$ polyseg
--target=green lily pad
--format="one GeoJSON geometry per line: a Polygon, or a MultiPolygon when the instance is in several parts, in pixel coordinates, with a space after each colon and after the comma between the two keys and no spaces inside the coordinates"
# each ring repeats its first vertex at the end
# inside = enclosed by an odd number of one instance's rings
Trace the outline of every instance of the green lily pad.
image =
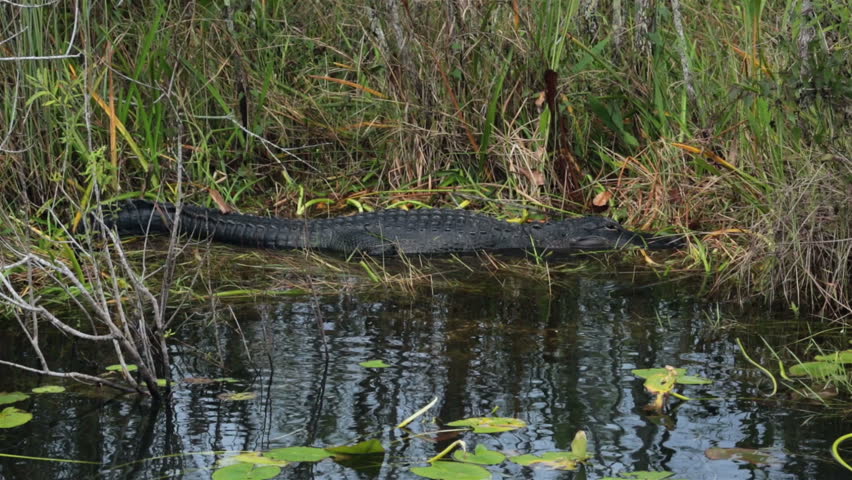
{"type": "Polygon", "coordinates": [[[265,456],[260,452],[249,452],[243,453],[228,458],[229,461],[259,465],[266,465],[285,466],[289,464],[287,461],[270,458],[265,456]]]}
{"type": "Polygon", "coordinates": [[[691,375],[678,375],[675,382],[679,384],[689,385],[710,384],[714,382],[709,379],[697,376],[691,375]]]}
{"type": "Polygon", "coordinates": [[[360,362],[359,365],[365,368],[387,368],[392,365],[387,364],[381,360],[369,360],[371,361],[360,362]]]}
{"type": "Polygon", "coordinates": [[[0,412],[0,428],[13,428],[24,424],[30,421],[33,417],[31,413],[12,407],[8,407],[1,411],[0,412]]]}
{"type": "MultiPolygon", "coordinates": [[[[635,369],[631,371],[632,374],[641,378],[647,378],[653,375],[659,375],[657,374],[668,375],[668,370],[664,368],[652,368],[650,369],[635,369]]],[[[678,377],[686,374],[686,369],[680,368],[676,368],[675,370],[677,373],[678,377]]]]}
{"type": "Polygon", "coordinates": [[[499,452],[490,450],[484,445],[478,444],[473,453],[462,450],[455,450],[452,457],[461,462],[471,463],[485,465],[496,465],[501,463],[506,459],[505,455],[499,452]]]}
{"type": "Polygon", "coordinates": [[[661,472],[639,471],[636,472],[620,473],[618,477],[606,477],[600,480],[627,480],[625,479],[634,480],[663,480],[675,475],[671,472],[661,472]]]}
{"type": "MultiPolygon", "coordinates": [[[[122,369],[122,365],[120,364],[116,364],[108,366],[105,369],[108,371],[121,371],[122,369]]],[[[127,371],[131,372],[136,371],[138,370],[138,366],[134,364],[127,364],[126,367],[127,367],[127,371]]]]}
{"type": "Polygon", "coordinates": [[[270,450],[266,452],[265,456],[275,459],[284,460],[291,462],[317,462],[333,455],[324,449],[311,447],[287,447],[270,450]]]}
{"type": "Polygon", "coordinates": [[[347,455],[364,455],[385,453],[385,449],[377,439],[371,439],[355,444],[355,445],[331,447],[323,449],[328,452],[347,455]]]}
{"type": "Polygon", "coordinates": [[[53,385],[46,385],[48,386],[37,387],[32,389],[31,391],[38,394],[45,393],[61,393],[65,391],[65,387],[53,385]]]}
{"type": "Polygon", "coordinates": [[[589,457],[582,458],[572,452],[558,451],[556,452],[548,452],[538,456],[530,454],[513,457],[509,458],[510,461],[525,466],[529,466],[537,464],[546,466],[556,470],[576,470],[581,462],[589,457]]]}
{"type": "Polygon", "coordinates": [[[789,368],[789,376],[807,376],[815,378],[825,378],[837,375],[842,375],[844,370],[841,364],[833,362],[825,362],[820,361],[816,362],[807,362],[798,364],[789,368]]]}
{"type": "Polygon", "coordinates": [[[256,398],[257,394],[253,392],[228,392],[217,395],[217,399],[228,401],[243,401],[250,400],[256,398]]]}
{"type": "Polygon", "coordinates": [[[492,474],[487,470],[480,466],[469,463],[463,463],[443,461],[439,461],[432,464],[428,467],[417,467],[411,468],[411,472],[419,476],[432,479],[447,480],[482,480],[492,478],[492,474]]]}
{"type": "Polygon", "coordinates": [[[645,388],[652,393],[667,393],[673,390],[675,384],[677,383],[676,378],[668,374],[654,374],[647,377],[644,383],[645,388]]]}
{"type": "Polygon", "coordinates": [[[239,380],[231,377],[219,377],[219,378],[212,379],[213,382],[236,383],[240,381],[239,380]]]}
{"type": "Polygon", "coordinates": [[[157,385],[160,387],[166,387],[167,385],[171,385],[171,386],[175,385],[175,383],[170,381],[167,379],[157,379],[157,385]]]}
{"type": "Polygon", "coordinates": [[[771,453],[755,449],[743,448],[736,447],[730,448],[713,447],[705,450],[705,456],[711,460],[741,460],[755,465],[770,464],[775,459],[771,453]]]}
{"type": "Polygon", "coordinates": [[[220,469],[214,472],[212,476],[213,480],[265,480],[270,479],[280,474],[281,470],[278,466],[274,466],[270,465],[260,466],[249,463],[238,463],[220,469]]]}
{"type": "Polygon", "coordinates": [[[15,403],[29,398],[29,395],[21,392],[2,392],[0,395],[0,405],[5,404],[15,403]]]}
{"type": "Polygon", "coordinates": [[[512,418],[496,417],[475,417],[447,423],[448,426],[461,427],[471,427],[474,433],[493,433],[504,432],[522,428],[527,425],[524,421],[512,418]]]}
{"type": "Polygon", "coordinates": [[[852,350],[845,350],[823,355],[819,355],[815,356],[815,360],[827,362],[831,362],[843,364],[847,364],[852,363],[852,350]]]}

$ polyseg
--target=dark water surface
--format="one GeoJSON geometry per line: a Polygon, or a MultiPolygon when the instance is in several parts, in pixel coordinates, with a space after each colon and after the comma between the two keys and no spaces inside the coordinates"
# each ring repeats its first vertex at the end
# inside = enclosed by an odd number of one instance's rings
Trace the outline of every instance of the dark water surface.
{"type": "MultiPolygon", "coordinates": [[[[409,427],[414,433],[439,429],[436,424],[473,416],[499,415],[521,418],[529,427],[501,434],[462,436],[472,448],[477,442],[510,455],[568,449],[577,430],[586,430],[593,458],[583,472],[561,472],[506,463],[490,468],[496,478],[596,478],[637,470],[670,471],[685,479],[816,479],[851,478],[830,458],[831,441],[852,430],[851,422],[810,403],[784,403],[760,397],[770,389],[764,377],[744,360],[733,338],[740,336],[753,351],[761,345],[759,334],[780,342],[781,320],[762,312],[747,314],[702,301],[693,282],[660,282],[658,278],[587,272],[560,276],[554,285],[499,274],[463,280],[470,288],[432,286],[415,295],[384,287],[348,289],[334,295],[273,297],[246,302],[193,305],[176,313],[184,320],[172,341],[175,378],[233,376],[241,381],[233,384],[177,384],[171,404],[155,408],[148,399],[75,390],[65,394],[36,396],[14,405],[35,414],[32,423],[0,432],[0,453],[92,461],[97,465],[0,458],[0,478],[12,480],[104,478],[208,478],[223,454],[170,455],[190,452],[258,450],[297,445],[332,446],[379,438],[388,451],[380,465],[348,467],[331,461],[285,467],[279,478],[379,479],[416,478],[407,468],[421,464],[456,439],[450,436],[417,438],[393,427],[437,396],[437,406],[409,427]],[[715,400],[673,401],[665,416],[644,410],[651,399],[630,369],[668,366],[683,367],[716,383],[679,389],[692,398],[720,397],[715,400]],[[771,454],[768,462],[755,465],[736,460],[712,460],[704,453],[711,447],[757,449],[771,454]],[[216,399],[221,392],[256,392],[256,399],[241,402],[216,399]],[[726,329],[714,321],[720,316],[749,323],[748,328],[726,329]],[[358,362],[382,358],[392,368],[364,369],[358,362]]],[[[59,337],[51,340],[56,363],[93,373],[115,360],[109,347],[100,352],[59,337]]],[[[29,390],[39,379],[0,366],[0,390],[29,390]]],[[[1,358],[33,361],[21,338],[0,338],[1,358]]]]}

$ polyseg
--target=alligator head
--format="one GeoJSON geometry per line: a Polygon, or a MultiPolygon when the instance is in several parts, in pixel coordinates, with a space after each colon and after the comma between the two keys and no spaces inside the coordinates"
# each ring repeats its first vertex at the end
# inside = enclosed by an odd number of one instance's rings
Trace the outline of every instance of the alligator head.
{"type": "Polygon", "coordinates": [[[543,225],[540,245],[551,250],[613,250],[631,247],[636,247],[652,249],[674,249],[681,248],[684,244],[683,236],[676,235],[656,236],[652,234],[631,231],[624,228],[621,224],[608,218],[596,216],[589,216],[579,219],[575,219],[563,222],[557,222],[543,225]]]}

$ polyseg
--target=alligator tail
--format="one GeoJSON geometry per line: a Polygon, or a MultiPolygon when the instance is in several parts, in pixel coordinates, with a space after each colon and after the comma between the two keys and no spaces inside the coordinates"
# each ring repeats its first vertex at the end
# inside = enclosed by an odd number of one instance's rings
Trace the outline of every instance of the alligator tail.
{"type": "MultiPolygon", "coordinates": [[[[306,225],[304,221],[260,217],[238,214],[225,214],[213,209],[184,204],[181,210],[179,226],[181,234],[200,239],[208,239],[241,246],[264,248],[303,248],[307,246],[306,225]]],[[[175,223],[176,205],[168,203],[143,200],[131,200],[122,203],[116,212],[106,217],[105,222],[108,227],[116,229],[120,235],[168,234],[173,230],[175,223]]]]}
{"type": "Polygon", "coordinates": [[[150,233],[157,234],[169,233],[174,222],[175,205],[167,203],[158,203],[146,200],[137,199],[121,202],[118,209],[106,214],[104,220],[107,227],[116,229],[120,236],[145,235],[150,233]]]}

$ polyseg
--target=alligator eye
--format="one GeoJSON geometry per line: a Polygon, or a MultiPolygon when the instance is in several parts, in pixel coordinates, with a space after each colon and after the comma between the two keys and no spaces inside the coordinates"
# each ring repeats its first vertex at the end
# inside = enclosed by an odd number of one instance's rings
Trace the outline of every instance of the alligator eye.
{"type": "Polygon", "coordinates": [[[615,225],[611,224],[608,224],[604,226],[605,229],[611,231],[617,231],[618,229],[615,225]]]}

